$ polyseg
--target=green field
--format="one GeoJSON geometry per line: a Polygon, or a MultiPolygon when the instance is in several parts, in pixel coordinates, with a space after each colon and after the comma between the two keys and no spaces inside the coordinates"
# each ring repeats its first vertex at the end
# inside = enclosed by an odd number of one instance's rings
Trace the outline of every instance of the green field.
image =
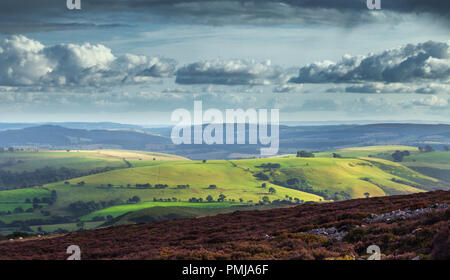
{"type": "Polygon", "coordinates": [[[162,162],[158,165],[116,170],[75,179],[69,180],[70,186],[62,182],[45,185],[47,189],[57,191],[58,199],[51,209],[57,213],[65,214],[64,209],[69,204],[75,201],[107,201],[115,199],[125,200],[135,195],[139,196],[142,202],[152,202],[154,198],[161,199],[177,198],[176,200],[185,202],[194,197],[205,199],[210,194],[216,201],[221,193],[227,196],[225,200],[239,202],[240,198],[246,203],[258,203],[264,196],[268,196],[270,200],[283,199],[287,196],[306,201],[317,201],[324,200],[320,196],[274,185],[268,182],[265,190],[261,186],[263,182],[254,177],[252,173],[245,171],[241,168],[235,167],[229,161],[208,161],[204,163],[197,161],[175,161],[171,162],[162,162]],[[136,184],[147,184],[169,184],[167,189],[135,189],[136,184]],[[189,184],[189,189],[178,189],[176,185],[189,184]],[[276,194],[269,194],[268,190],[271,186],[276,190],[276,194]],[[85,186],[77,186],[77,182],[85,182],[85,186]],[[216,189],[207,188],[212,184],[217,185],[216,189]],[[111,187],[106,187],[109,183],[111,187]]]}
{"type": "Polygon", "coordinates": [[[0,203],[24,203],[27,198],[31,200],[36,197],[40,199],[44,197],[50,197],[50,191],[46,189],[42,188],[25,188],[27,189],[8,190],[0,191],[0,203]]]}
{"type": "Polygon", "coordinates": [[[215,208],[210,207],[208,208],[203,207],[199,208],[194,207],[174,206],[157,206],[126,213],[108,221],[105,225],[114,225],[114,226],[127,224],[157,221],[171,219],[190,218],[194,217],[229,213],[237,211],[260,210],[283,207],[283,205],[275,204],[266,204],[267,205],[244,206],[235,206],[215,208]]]}
{"type": "Polygon", "coordinates": [[[333,157],[333,153],[339,154],[341,157],[348,158],[370,157],[383,158],[381,159],[393,160],[391,154],[398,150],[403,151],[408,151],[411,153],[417,152],[419,151],[417,147],[405,146],[393,145],[388,146],[371,146],[363,147],[347,148],[333,151],[316,153],[315,154],[316,157],[329,157],[329,158],[333,157]]]}
{"type": "Polygon", "coordinates": [[[126,213],[136,211],[147,208],[160,207],[180,207],[199,208],[203,209],[204,208],[228,208],[234,206],[242,205],[243,204],[226,202],[220,203],[200,203],[178,202],[144,202],[146,203],[141,203],[125,205],[113,206],[108,208],[93,212],[81,218],[82,221],[88,221],[95,217],[101,216],[106,217],[109,215],[115,218],[126,213]]]}
{"type": "MultiPolygon", "coordinates": [[[[297,188],[310,188],[315,191],[325,192],[329,195],[338,192],[343,192],[347,194],[352,198],[364,197],[364,195],[367,191],[371,196],[378,196],[407,193],[424,191],[411,185],[419,185],[419,183],[412,179],[418,178],[429,183],[434,183],[435,179],[429,178],[411,170],[404,168],[404,173],[395,175],[386,172],[377,166],[366,160],[360,159],[356,159],[314,158],[274,158],[266,161],[274,164],[277,163],[282,167],[276,169],[266,170],[262,168],[255,168],[262,160],[249,160],[233,161],[240,167],[247,168],[254,172],[262,172],[268,176],[273,181],[285,182],[289,179],[295,178],[300,182],[290,187],[297,188]],[[400,183],[391,180],[394,178],[404,182],[400,183]]],[[[389,163],[396,167],[396,163],[390,162],[389,163]]]]}
{"type": "Polygon", "coordinates": [[[158,153],[138,151],[110,150],[89,150],[51,151],[44,150],[40,151],[20,151],[0,153],[0,167],[2,170],[14,172],[32,171],[46,167],[58,168],[63,167],[84,171],[88,171],[96,168],[113,167],[126,167],[128,166],[124,160],[137,165],[150,165],[157,161],[184,160],[187,159],[179,156],[158,153]]]}

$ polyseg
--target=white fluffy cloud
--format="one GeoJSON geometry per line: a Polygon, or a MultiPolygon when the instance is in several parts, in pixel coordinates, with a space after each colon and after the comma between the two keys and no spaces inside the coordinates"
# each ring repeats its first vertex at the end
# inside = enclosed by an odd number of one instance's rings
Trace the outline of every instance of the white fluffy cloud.
{"type": "Polygon", "coordinates": [[[329,61],[318,62],[310,64],[300,68],[298,76],[291,79],[290,81],[296,83],[344,83],[367,82],[385,82],[389,83],[398,82],[417,82],[431,80],[448,82],[450,78],[450,48],[448,43],[429,41],[428,42],[417,44],[409,44],[399,48],[387,50],[381,53],[375,54],[371,53],[366,56],[354,56],[346,55],[337,63],[329,61]]]}
{"type": "Polygon", "coordinates": [[[0,85],[7,86],[55,86],[59,87],[74,86],[105,86],[123,83],[136,83],[148,81],[157,78],[170,76],[176,67],[174,61],[159,58],[127,54],[119,56],[114,55],[110,49],[102,45],[94,45],[87,43],[81,45],[71,44],[60,44],[52,46],[45,46],[39,42],[23,36],[12,36],[0,42],[0,85]]]}
{"type": "Polygon", "coordinates": [[[274,66],[271,64],[270,60],[263,62],[259,62],[243,60],[214,60],[210,61],[198,62],[184,66],[176,71],[176,82],[180,84],[208,84],[231,85],[267,85],[280,82],[286,79],[285,73],[280,67],[274,66]]]}

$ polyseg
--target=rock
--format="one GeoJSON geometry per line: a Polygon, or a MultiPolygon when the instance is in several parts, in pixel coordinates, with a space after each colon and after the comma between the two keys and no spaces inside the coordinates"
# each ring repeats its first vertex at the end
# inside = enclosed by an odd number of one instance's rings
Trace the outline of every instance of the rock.
{"type": "Polygon", "coordinates": [[[421,257],[417,256],[413,258],[411,259],[413,260],[420,260],[420,258],[421,257]]]}

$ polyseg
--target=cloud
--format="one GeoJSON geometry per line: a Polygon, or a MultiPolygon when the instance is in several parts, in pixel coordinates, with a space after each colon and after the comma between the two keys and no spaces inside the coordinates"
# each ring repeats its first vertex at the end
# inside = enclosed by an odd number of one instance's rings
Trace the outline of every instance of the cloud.
{"type": "Polygon", "coordinates": [[[0,32],[6,33],[17,32],[30,32],[54,30],[79,29],[85,27],[99,27],[108,25],[98,24],[99,20],[108,20],[108,15],[112,13],[135,13],[134,19],[142,21],[157,19],[167,22],[175,22],[217,25],[228,25],[249,24],[253,25],[312,24],[326,24],[344,26],[352,26],[372,22],[401,21],[401,15],[407,14],[430,15],[448,22],[449,17],[450,5],[447,0],[433,0],[429,1],[415,0],[382,1],[382,10],[374,12],[368,10],[365,1],[359,0],[338,1],[334,0],[262,0],[258,1],[248,0],[152,0],[145,1],[139,0],[82,0],[82,11],[69,11],[66,7],[66,1],[58,0],[41,0],[37,1],[21,0],[1,0],[0,5],[0,32]]]}
{"type": "Polygon", "coordinates": [[[448,99],[440,98],[438,96],[434,95],[431,96],[426,98],[416,99],[418,100],[413,100],[413,105],[420,106],[435,107],[439,108],[443,108],[448,106],[448,99]]]}
{"type": "Polygon", "coordinates": [[[406,93],[429,94],[446,94],[450,93],[450,85],[446,84],[432,83],[425,84],[421,83],[388,83],[390,84],[375,82],[373,83],[352,84],[344,87],[340,86],[336,86],[326,89],[325,92],[332,93],[350,93],[373,94],[395,94],[406,93]]]}
{"type": "Polygon", "coordinates": [[[87,43],[81,45],[71,44],[59,44],[52,46],[45,46],[39,42],[23,36],[12,36],[0,42],[0,86],[42,86],[55,87],[88,86],[100,87],[121,84],[132,84],[144,82],[171,75],[175,69],[175,61],[154,57],[149,57],[140,55],[128,54],[117,56],[113,54],[111,50],[103,45],[94,45],[87,43]]]}
{"type": "Polygon", "coordinates": [[[410,87],[403,84],[393,83],[394,84],[372,83],[368,83],[364,84],[356,85],[351,85],[345,88],[345,92],[352,93],[405,93],[412,92],[414,91],[410,87]]]}
{"type": "Polygon", "coordinates": [[[303,85],[301,84],[282,84],[284,85],[280,85],[274,88],[273,91],[275,93],[299,93],[303,91],[303,85]]]}
{"type": "Polygon", "coordinates": [[[270,61],[260,63],[260,62],[241,60],[213,60],[211,61],[198,62],[186,65],[176,71],[176,83],[183,84],[207,84],[230,85],[266,85],[279,82],[286,80],[283,69],[272,65],[270,61]]]}
{"type": "Polygon", "coordinates": [[[440,84],[432,83],[418,88],[415,91],[416,93],[427,94],[449,93],[450,93],[450,85],[446,84],[440,84]]]}
{"type": "Polygon", "coordinates": [[[440,42],[428,41],[428,42],[416,44],[409,44],[399,48],[387,50],[381,53],[375,54],[371,53],[366,56],[354,56],[346,55],[337,63],[329,61],[315,62],[300,68],[298,75],[289,81],[296,83],[347,83],[370,82],[384,82],[388,83],[403,82],[417,82],[431,80],[449,81],[450,75],[450,51],[449,44],[440,42]]]}

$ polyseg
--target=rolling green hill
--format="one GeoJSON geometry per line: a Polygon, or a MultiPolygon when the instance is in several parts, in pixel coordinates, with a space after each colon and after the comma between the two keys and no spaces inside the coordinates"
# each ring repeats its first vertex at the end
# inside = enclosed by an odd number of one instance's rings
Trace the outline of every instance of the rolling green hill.
{"type": "MultiPolygon", "coordinates": [[[[14,153],[17,160],[21,157],[21,162],[8,166],[9,170],[24,170],[48,164],[55,166],[66,165],[81,169],[96,166],[109,166],[116,164],[122,168],[47,184],[39,187],[0,191],[0,211],[12,211],[19,206],[26,210],[34,205],[27,200],[40,199],[34,212],[0,215],[0,222],[25,221],[35,219],[55,221],[54,217],[65,217],[59,224],[68,223],[79,219],[86,221],[99,216],[109,216],[115,217],[128,213],[150,208],[160,209],[164,207],[174,209],[174,217],[180,216],[177,210],[188,208],[192,214],[218,212],[242,205],[251,206],[266,200],[270,202],[287,200],[293,202],[315,202],[359,198],[367,196],[381,196],[419,192],[448,187],[441,177],[428,174],[416,169],[421,167],[450,170],[445,152],[425,153],[419,152],[417,148],[404,146],[376,146],[333,151],[340,154],[342,158],[334,158],[332,153],[317,153],[315,158],[300,158],[290,155],[260,159],[191,161],[181,157],[156,153],[133,151],[107,150],[83,151],[55,151],[14,153]],[[412,155],[404,157],[404,162],[399,163],[391,161],[390,155],[397,150],[408,150],[412,155]],[[50,203],[52,192],[55,197],[50,203]],[[207,196],[213,201],[207,203],[207,196]]],[[[171,211],[162,211],[158,218],[170,216],[171,211]]],[[[1,159],[5,159],[7,153],[3,153],[1,159]]]]}
{"type": "Polygon", "coordinates": [[[188,160],[179,156],[166,154],[138,151],[112,150],[81,150],[59,151],[44,150],[34,151],[22,151],[6,152],[0,153],[0,168],[5,171],[17,172],[30,171],[46,167],[59,168],[64,167],[84,171],[88,171],[95,168],[114,167],[128,167],[126,161],[141,166],[155,163],[153,161],[188,160]]]}
{"type": "Polygon", "coordinates": [[[77,201],[108,201],[116,199],[126,200],[136,195],[144,202],[151,202],[155,199],[168,199],[187,202],[190,198],[202,198],[205,202],[208,195],[212,196],[216,201],[220,194],[224,194],[227,201],[239,202],[241,198],[244,203],[258,203],[264,196],[268,196],[270,200],[283,199],[287,196],[305,201],[319,201],[324,199],[320,196],[274,185],[266,181],[267,188],[260,187],[264,181],[259,180],[250,173],[238,167],[234,167],[230,162],[218,160],[204,163],[197,161],[184,161],[162,162],[157,165],[117,170],[107,172],[74,179],[66,181],[70,184],[63,182],[49,184],[44,187],[50,190],[56,190],[58,197],[56,203],[50,207],[54,211],[63,214],[68,204],[77,201]],[[136,183],[141,185],[150,183],[153,187],[157,184],[168,184],[166,189],[144,189],[136,187],[136,183]],[[268,189],[272,187],[276,190],[276,194],[269,194],[268,189]],[[189,185],[189,188],[179,188],[178,185],[189,185]],[[208,188],[211,185],[216,185],[215,189],[208,188]],[[84,186],[79,186],[79,182],[84,182],[84,186]]]}
{"type": "MultiPolygon", "coordinates": [[[[328,199],[343,199],[364,197],[366,192],[373,196],[378,196],[410,193],[423,191],[422,184],[435,184],[437,180],[422,175],[407,168],[402,168],[403,173],[394,174],[389,173],[367,160],[362,159],[332,158],[273,158],[264,161],[276,164],[280,164],[280,168],[257,168],[263,161],[259,160],[249,160],[233,161],[239,166],[243,168],[247,168],[253,172],[262,172],[273,182],[288,187],[318,194],[328,199]]],[[[401,168],[395,163],[387,161],[385,163],[390,165],[394,168],[401,168]]]]}

